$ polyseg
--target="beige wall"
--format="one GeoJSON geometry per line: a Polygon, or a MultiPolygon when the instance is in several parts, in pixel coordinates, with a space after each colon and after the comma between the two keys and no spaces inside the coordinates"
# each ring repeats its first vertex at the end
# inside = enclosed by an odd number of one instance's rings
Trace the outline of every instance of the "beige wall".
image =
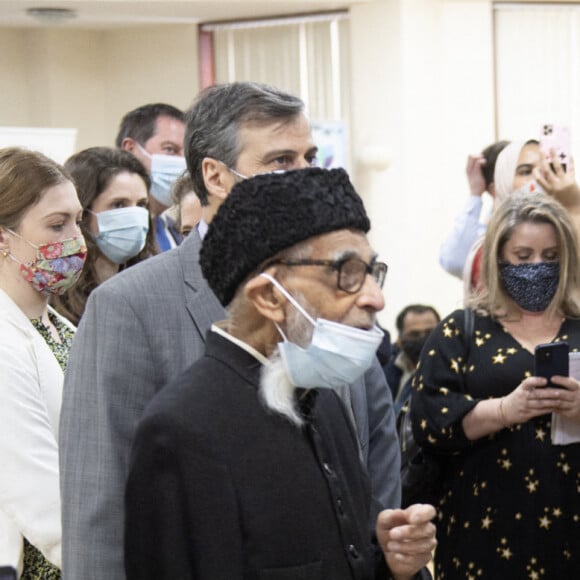
{"type": "MultiPolygon", "coordinates": [[[[351,123],[353,178],[367,205],[373,221],[372,242],[390,266],[386,287],[387,307],[379,319],[393,332],[396,313],[409,302],[430,302],[445,315],[461,303],[461,283],[444,272],[438,263],[439,247],[468,193],[464,172],[466,156],[493,141],[492,39],[491,0],[376,0],[354,6],[351,11],[352,118],[351,123]]],[[[165,25],[156,27],[113,29],[105,31],[50,29],[20,30],[0,29],[0,53],[13,56],[0,62],[0,125],[78,127],[77,148],[112,144],[121,114],[141,104],[161,100],[186,108],[198,90],[197,27],[193,25],[165,25]]]]}
{"type": "Polygon", "coordinates": [[[386,308],[379,318],[393,333],[396,314],[410,302],[432,303],[443,316],[461,305],[462,283],[443,271],[438,262],[439,247],[468,194],[464,170],[467,154],[479,151],[494,139],[491,2],[487,0],[379,0],[351,9],[352,70],[353,78],[352,109],[354,180],[366,203],[373,225],[371,236],[375,248],[390,266],[385,286],[386,308]]]}
{"type": "Polygon", "coordinates": [[[166,25],[154,27],[126,28],[108,30],[24,29],[0,29],[0,52],[13,57],[0,60],[0,126],[74,127],[78,129],[77,150],[94,145],[112,145],[120,119],[125,112],[147,102],[162,101],[184,108],[190,104],[198,90],[197,41],[197,25],[166,25]]]}

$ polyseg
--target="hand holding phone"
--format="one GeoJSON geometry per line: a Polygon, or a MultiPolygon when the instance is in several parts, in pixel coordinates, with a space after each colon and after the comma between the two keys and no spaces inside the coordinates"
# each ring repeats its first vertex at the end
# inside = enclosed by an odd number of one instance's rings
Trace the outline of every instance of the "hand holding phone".
{"type": "Polygon", "coordinates": [[[534,375],[548,379],[547,387],[562,388],[560,385],[553,384],[550,380],[553,376],[557,375],[566,377],[569,376],[569,347],[567,342],[557,342],[537,345],[535,349],[535,364],[534,375]]]}
{"type": "Polygon", "coordinates": [[[570,132],[568,127],[554,124],[544,124],[541,129],[540,140],[540,148],[543,158],[550,162],[551,169],[554,171],[554,167],[552,162],[552,151],[553,149],[564,171],[566,171],[570,161],[570,132]]]}

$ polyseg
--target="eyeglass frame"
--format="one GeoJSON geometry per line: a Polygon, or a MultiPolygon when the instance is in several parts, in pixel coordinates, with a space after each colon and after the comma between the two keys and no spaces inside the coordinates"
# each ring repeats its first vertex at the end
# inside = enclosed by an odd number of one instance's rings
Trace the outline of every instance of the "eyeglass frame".
{"type": "Polygon", "coordinates": [[[287,259],[281,258],[268,261],[261,269],[264,270],[271,266],[278,264],[284,265],[289,267],[298,266],[325,266],[337,272],[337,288],[349,294],[355,294],[360,291],[365,282],[366,275],[371,275],[376,284],[382,289],[385,281],[388,270],[388,265],[384,262],[373,260],[370,264],[355,256],[347,256],[337,260],[323,259],[287,259]],[[365,267],[365,274],[361,277],[360,284],[354,289],[347,289],[341,286],[341,274],[343,266],[349,261],[356,261],[362,263],[365,267]],[[374,274],[378,271],[378,277],[374,274]],[[377,266],[380,269],[376,270],[377,266]]]}
{"type": "Polygon", "coordinates": [[[235,176],[242,180],[250,179],[259,175],[268,175],[272,174],[277,175],[286,173],[289,170],[283,169],[275,169],[270,171],[266,171],[262,173],[257,173],[250,176],[246,176],[239,172],[222,161],[218,160],[223,166],[235,176]]]}

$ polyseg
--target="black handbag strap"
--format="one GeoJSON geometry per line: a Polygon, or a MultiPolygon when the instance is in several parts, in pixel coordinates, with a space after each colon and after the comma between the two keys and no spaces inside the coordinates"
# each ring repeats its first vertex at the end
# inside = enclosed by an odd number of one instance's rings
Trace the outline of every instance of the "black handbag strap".
{"type": "Polygon", "coordinates": [[[466,361],[469,355],[471,342],[474,332],[475,318],[474,311],[470,308],[465,308],[464,313],[464,331],[466,339],[466,361]]]}

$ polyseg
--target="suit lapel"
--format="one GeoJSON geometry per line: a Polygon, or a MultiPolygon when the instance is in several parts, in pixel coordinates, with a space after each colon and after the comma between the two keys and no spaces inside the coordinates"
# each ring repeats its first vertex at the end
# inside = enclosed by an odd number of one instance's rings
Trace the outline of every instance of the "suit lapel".
{"type": "Polygon", "coordinates": [[[201,242],[197,230],[193,230],[184,240],[177,250],[183,275],[186,307],[201,336],[205,339],[207,333],[212,323],[226,317],[225,311],[203,277],[199,263],[199,253],[201,242]]]}

